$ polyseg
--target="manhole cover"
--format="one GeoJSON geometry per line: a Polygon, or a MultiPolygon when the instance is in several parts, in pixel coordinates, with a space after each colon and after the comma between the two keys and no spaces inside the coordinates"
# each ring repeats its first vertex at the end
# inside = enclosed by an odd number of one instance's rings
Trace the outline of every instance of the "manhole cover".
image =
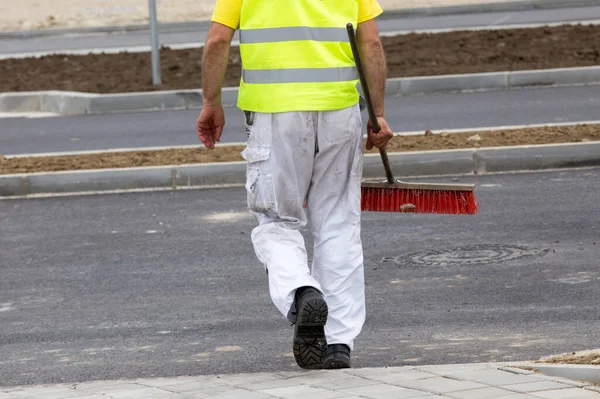
{"type": "Polygon", "coordinates": [[[382,262],[394,262],[401,265],[426,266],[478,265],[519,259],[527,257],[539,255],[548,251],[545,249],[535,249],[522,246],[489,244],[484,244],[480,245],[476,245],[445,249],[423,251],[410,254],[393,257],[384,258],[382,262]]]}

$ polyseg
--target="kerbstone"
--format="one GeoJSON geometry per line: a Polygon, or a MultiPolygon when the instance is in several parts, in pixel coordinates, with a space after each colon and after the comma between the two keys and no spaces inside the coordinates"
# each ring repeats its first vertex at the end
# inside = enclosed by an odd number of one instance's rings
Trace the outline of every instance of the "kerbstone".
{"type": "Polygon", "coordinates": [[[111,169],[96,171],[80,171],[60,172],[44,174],[33,174],[27,177],[28,185],[28,194],[73,192],[82,191],[92,191],[113,190],[137,188],[145,188],[172,187],[171,170],[164,168],[129,168],[127,169],[111,169]]]}
{"type": "Polygon", "coordinates": [[[531,147],[525,146],[514,148],[481,149],[476,152],[476,169],[478,173],[511,171],[518,170],[538,170],[550,168],[579,167],[583,167],[600,165],[600,143],[572,144],[539,146],[531,147]]]}
{"type": "MultiPolygon", "coordinates": [[[[392,167],[392,171],[397,177],[404,176],[419,176],[443,174],[463,174],[472,173],[474,169],[473,154],[473,150],[459,150],[457,151],[423,152],[407,153],[392,153],[388,154],[388,158],[392,167]]],[[[385,174],[380,156],[368,156],[364,158],[363,169],[363,177],[367,179],[385,177],[385,174]]]]}
{"type": "Polygon", "coordinates": [[[0,196],[15,196],[24,195],[28,194],[28,185],[27,176],[21,175],[14,175],[0,176],[0,196]]]}
{"type": "Polygon", "coordinates": [[[386,82],[385,91],[385,95],[388,96],[395,96],[400,94],[401,92],[401,83],[402,79],[388,79],[386,82]]]}
{"type": "Polygon", "coordinates": [[[174,185],[178,187],[200,186],[211,185],[234,184],[244,184],[246,177],[246,162],[225,162],[224,163],[198,164],[177,166],[174,170],[174,185]]]}
{"type": "Polygon", "coordinates": [[[105,98],[99,95],[95,94],[61,91],[52,91],[48,92],[44,92],[40,96],[40,111],[51,112],[66,115],[79,115],[89,113],[90,105],[93,98],[105,98]]]}
{"type": "Polygon", "coordinates": [[[471,91],[490,90],[502,90],[507,88],[507,72],[495,72],[493,73],[461,74],[462,75],[448,75],[421,77],[403,78],[400,84],[400,93],[403,95],[438,92],[471,91]]]}
{"type": "Polygon", "coordinates": [[[164,92],[159,92],[116,94],[108,94],[96,97],[90,98],[89,107],[89,113],[93,114],[130,111],[149,110],[181,109],[186,108],[186,97],[172,91],[166,91],[164,92]]]}
{"type": "Polygon", "coordinates": [[[566,68],[543,70],[519,71],[508,72],[508,87],[513,88],[539,86],[547,86],[596,84],[600,82],[600,68],[594,67],[584,67],[580,68],[566,68]]]}
{"type": "Polygon", "coordinates": [[[0,93],[0,112],[32,112],[41,111],[40,97],[41,98],[40,92],[24,92],[20,93],[0,93]]]}

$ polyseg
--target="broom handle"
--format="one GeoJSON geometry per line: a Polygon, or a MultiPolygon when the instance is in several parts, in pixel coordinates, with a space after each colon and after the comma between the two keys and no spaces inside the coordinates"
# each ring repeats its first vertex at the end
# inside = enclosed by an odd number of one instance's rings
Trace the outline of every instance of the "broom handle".
{"type": "MultiPolygon", "coordinates": [[[[355,61],[367,108],[372,129],[376,133],[380,132],[380,127],[376,118],[368,86],[357,43],[352,23],[347,23],[347,30],[350,43],[355,61]]],[[[392,172],[386,150],[382,148],[379,150],[385,171],[388,183],[395,184],[395,178],[392,172]]]]}

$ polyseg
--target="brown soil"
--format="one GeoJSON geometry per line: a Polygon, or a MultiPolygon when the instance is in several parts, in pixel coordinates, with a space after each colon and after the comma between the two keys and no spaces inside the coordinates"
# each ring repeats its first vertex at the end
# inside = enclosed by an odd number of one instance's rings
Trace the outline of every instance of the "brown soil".
{"type": "Polygon", "coordinates": [[[593,350],[567,353],[543,358],[537,361],[539,363],[566,364],[594,365],[600,366],[600,349],[593,350]]]}
{"type": "MultiPolygon", "coordinates": [[[[56,171],[171,165],[217,162],[242,161],[240,154],[244,146],[221,146],[212,151],[202,148],[171,149],[167,150],[102,153],[83,155],[18,158],[5,158],[0,155],[0,174],[26,173],[56,171]]],[[[430,150],[469,148],[534,144],[560,143],[590,141],[600,141],[600,125],[579,125],[577,126],[534,128],[525,129],[460,133],[444,133],[434,134],[428,131],[422,135],[408,136],[397,136],[389,143],[388,152],[402,152],[430,150]]]]}
{"type": "MultiPolygon", "coordinates": [[[[530,29],[518,29],[487,31],[465,31],[430,34],[413,34],[382,38],[388,64],[389,77],[416,76],[569,67],[600,65],[600,26],[562,26],[530,29]]],[[[156,87],[152,85],[151,72],[151,61],[149,53],[132,53],[89,55],[54,55],[37,58],[0,60],[0,92],[47,90],[63,90],[100,93],[181,89],[192,89],[201,87],[201,65],[202,49],[172,50],[164,48],[161,52],[162,85],[156,87]]],[[[238,86],[241,66],[238,47],[232,48],[224,86],[238,86]]]]}

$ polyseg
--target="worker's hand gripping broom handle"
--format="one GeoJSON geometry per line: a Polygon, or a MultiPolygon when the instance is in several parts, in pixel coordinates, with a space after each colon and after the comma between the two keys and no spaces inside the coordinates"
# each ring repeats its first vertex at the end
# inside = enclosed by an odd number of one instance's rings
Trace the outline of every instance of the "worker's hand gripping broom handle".
{"type": "MultiPolygon", "coordinates": [[[[365,99],[368,112],[371,123],[372,130],[376,133],[378,133],[380,129],[374,110],[369,90],[360,56],[355,34],[352,23],[347,23],[347,29],[348,35],[359,77],[365,99]]],[[[388,158],[387,153],[385,149],[379,149],[381,158],[384,166],[388,183],[394,184],[396,181],[391,169],[388,158]]]]}

